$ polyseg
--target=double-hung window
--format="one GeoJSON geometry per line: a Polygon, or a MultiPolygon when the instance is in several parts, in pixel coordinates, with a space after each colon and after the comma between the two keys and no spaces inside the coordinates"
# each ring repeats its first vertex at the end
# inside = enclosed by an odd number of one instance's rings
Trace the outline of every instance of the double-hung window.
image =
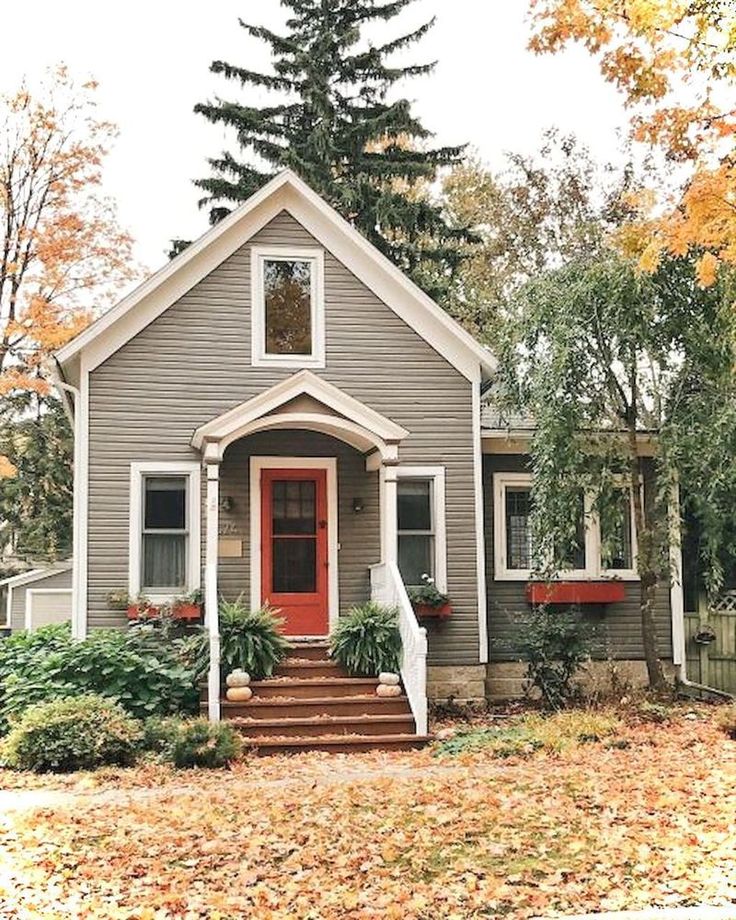
{"type": "Polygon", "coordinates": [[[444,467],[398,467],[397,491],[398,559],[399,570],[406,585],[415,586],[421,585],[424,575],[433,578],[440,592],[446,590],[445,485],[444,467]]]}
{"type": "Polygon", "coordinates": [[[305,367],[323,367],[325,358],[324,331],[324,255],[322,249],[253,247],[251,264],[252,276],[252,358],[254,366],[305,367]]]}
{"type": "Polygon", "coordinates": [[[131,501],[129,591],[135,597],[141,592],[154,598],[168,598],[197,589],[200,583],[199,559],[200,523],[199,464],[142,463],[131,465],[131,501]]]}
{"type": "MultiPolygon", "coordinates": [[[[636,578],[636,545],[630,493],[622,487],[619,491],[621,506],[619,515],[614,515],[608,531],[593,511],[592,498],[581,491],[573,529],[567,545],[562,547],[560,554],[563,560],[558,573],[560,577],[580,579],[600,577],[636,578]]],[[[532,503],[532,475],[527,473],[495,473],[494,478],[494,570],[496,580],[528,580],[532,575],[534,566],[531,523],[532,503]]]]}

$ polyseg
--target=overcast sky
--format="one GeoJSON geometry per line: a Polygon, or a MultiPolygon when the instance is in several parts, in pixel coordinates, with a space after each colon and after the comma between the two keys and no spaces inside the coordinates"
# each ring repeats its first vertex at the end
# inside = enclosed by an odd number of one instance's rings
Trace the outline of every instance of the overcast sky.
{"type": "MultiPolygon", "coordinates": [[[[206,173],[205,157],[218,154],[228,143],[227,135],[192,112],[193,104],[219,93],[232,97],[238,88],[207,72],[211,60],[218,58],[254,69],[268,67],[267,49],[238,28],[237,17],[276,28],[285,18],[278,0],[130,0],[116,6],[95,0],[37,0],[14,6],[12,42],[5,41],[0,56],[0,92],[14,89],[25,74],[35,76],[48,66],[64,61],[75,75],[96,77],[100,84],[99,98],[102,114],[119,125],[120,135],[106,169],[106,189],[116,198],[122,223],[136,237],[138,258],[151,269],[165,261],[168,240],[173,237],[194,238],[207,228],[206,215],[196,209],[197,193],[190,180],[206,173]]],[[[601,159],[616,156],[618,131],[626,122],[619,95],[599,77],[596,66],[583,51],[574,50],[561,56],[537,58],[526,50],[529,28],[526,18],[527,0],[419,0],[390,29],[410,28],[436,13],[438,25],[410,56],[440,62],[434,75],[406,83],[402,92],[416,102],[416,110],[441,143],[469,143],[492,165],[499,166],[504,150],[533,151],[545,129],[553,125],[578,134],[601,159]]]]}

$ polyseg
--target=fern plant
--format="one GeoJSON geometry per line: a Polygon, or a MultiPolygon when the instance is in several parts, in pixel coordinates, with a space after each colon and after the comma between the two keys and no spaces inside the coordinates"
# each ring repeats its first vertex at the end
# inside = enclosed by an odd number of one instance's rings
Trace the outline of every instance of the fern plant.
{"type": "MultiPolygon", "coordinates": [[[[221,660],[221,670],[224,675],[237,668],[247,671],[255,680],[271,677],[275,668],[285,656],[289,645],[280,632],[282,624],[277,610],[267,607],[251,611],[239,596],[235,601],[221,600],[219,606],[219,621],[221,660]]],[[[206,673],[209,665],[209,642],[207,634],[203,633],[196,639],[196,671],[201,678],[206,673]]]]}
{"type": "Polygon", "coordinates": [[[377,676],[381,671],[397,672],[399,667],[402,645],[398,624],[398,611],[394,608],[386,607],[374,602],[369,602],[362,605],[353,607],[345,617],[340,619],[330,641],[331,656],[351,674],[357,676],[377,676]]]}

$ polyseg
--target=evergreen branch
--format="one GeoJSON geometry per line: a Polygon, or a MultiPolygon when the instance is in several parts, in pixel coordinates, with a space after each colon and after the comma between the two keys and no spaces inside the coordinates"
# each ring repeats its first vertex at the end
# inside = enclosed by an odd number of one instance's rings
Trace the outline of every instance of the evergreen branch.
{"type": "Polygon", "coordinates": [[[240,26],[248,32],[252,37],[260,39],[268,43],[276,54],[285,55],[290,55],[298,53],[299,47],[289,38],[279,35],[264,27],[250,25],[239,19],[240,26]]]}
{"type": "Polygon", "coordinates": [[[436,15],[414,31],[374,49],[377,54],[381,56],[387,56],[419,41],[433,28],[436,23],[436,15]]]}
{"type": "Polygon", "coordinates": [[[284,77],[260,74],[218,60],[211,63],[210,68],[211,73],[224,75],[228,79],[237,79],[244,86],[249,84],[273,90],[291,90],[294,82],[284,77]]]}

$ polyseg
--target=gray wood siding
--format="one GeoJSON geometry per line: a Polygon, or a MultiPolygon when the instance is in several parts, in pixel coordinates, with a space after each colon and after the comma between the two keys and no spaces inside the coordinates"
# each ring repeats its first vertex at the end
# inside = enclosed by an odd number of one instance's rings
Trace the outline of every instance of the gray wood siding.
{"type": "MultiPolygon", "coordinates": [[[[200,425],[295,373],[292,369],[252,368],[250,333],[250,243],[239,250],[90,375],[90,448],[88,578],[90,625],[95,626],[122,625],[120,613],[107,609],[106,593],[127,586],[130,462],[152,460],[197,460],[200,455],[189,446],[192,433],[200,425]]],[[[473,482],[472,385],[327,251],[325,260],[326,369],[314,372],[410,431],[399,452],[402,464],[445,465],[447,478],[448,586],[456,610],[450,621],[430,631],[430,657],[434,663],[473,663],[478,661],[477,589],[473,482]]],[[[251,240],[255,245],[320,245],[284,211],[251,240]]],[[[361,584],[370,558],[362,559],[343,556],[341,578],[348,585],[361,584]]]]}
{"type": "Polygon", "coordinates": [[[57,572],[46,577],[25,585],[16,586],[12,588],[11,607],[11,628],[13,632],[25,630],[25,615],[26,593],[27,589],[72,589],[72,573],[70,569],[66,571],[57,572]]]}
{"type": "MultiPolygon", "coordinates": [[[[493,472],[526,471],[528,460],[523,456],[499,455],[484,455],[484,488],[489,654],[491,661],[519,660],[518,640],[520,626],[524,616],[530,609],[525,596],[525,581],[494,581],[494,551],[493,472]]],[[[585,608],[585,619],[593,629],[596,657],[635,660],[642,659],[639,595],[638,582],[626,582],[626,600],[620,603],[585,608]]],[[[657,627],[661,655],[666,658],[672,657],[672,640],[669,583],[665,582],[659,586],[657,594],[657,627]]]]}

